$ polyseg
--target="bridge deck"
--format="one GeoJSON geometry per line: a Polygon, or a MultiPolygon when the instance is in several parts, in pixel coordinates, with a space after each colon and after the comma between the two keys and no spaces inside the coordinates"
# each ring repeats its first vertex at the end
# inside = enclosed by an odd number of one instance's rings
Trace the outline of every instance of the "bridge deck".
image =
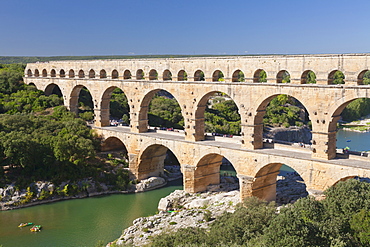
{"type": "MultiPolygon", "coordinates": [[[[239,137],[230,138],[228,137],[216,137],[215,140],[208,140],[200,141],[196,142],[197,145],[214,146],[222,148],[237,150],[242,150],[248,152],[263,154],[271,154],[277,156],[293,158],[302,160],[317,161],[330,164],[337,165],[359,168],[370,169],[370,159],[352,156],[348,158],[337,157],[337,158],[329,160],[320,160],[312,158],[309,150],[302,148],[292,148],[288,145],[280,145],[275,148],[265,148],[261,149],[253,150],[242,149],[239,141],[239,137]]],[[[152,138],[157,139],[172,140],[182,142],[190,142],[185,140],[185,136],[183,133],[179,132],[156,130],[151,129],[149,132],[141,133],[134,133],[130,132],[130,128],[122,126],[96,127],[95,126],[91,128],[113,131],[122,132],[134,135],[148,136],[152,138]]]]}

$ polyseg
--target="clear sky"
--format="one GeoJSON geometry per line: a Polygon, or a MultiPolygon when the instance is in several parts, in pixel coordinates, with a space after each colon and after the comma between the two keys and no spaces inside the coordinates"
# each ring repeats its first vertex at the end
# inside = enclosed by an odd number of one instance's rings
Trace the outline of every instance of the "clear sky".
{"type": "Polygon", "coordinates": [[[364,0],[195,0],[62,0],[0,0],[0,56],[110,55],[173,54],[214,54],[218,55],[229,54],[292,54],[325,53],[370,53],[370,0],[364,0]]]}

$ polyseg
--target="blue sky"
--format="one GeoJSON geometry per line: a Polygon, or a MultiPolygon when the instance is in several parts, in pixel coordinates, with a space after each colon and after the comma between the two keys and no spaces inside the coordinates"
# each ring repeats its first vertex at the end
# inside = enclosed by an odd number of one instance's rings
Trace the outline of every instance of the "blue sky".
{"type": "Polygon", "coordinates": [[[242,0],[182,0],[103,0],[99,1],[89,0],[2,0],[0,7],[1,34],[0,39],[0,56],[106,55],[155,54],[213,54],[217,55],[230,54],[293,54],[326,53],[363,53],[370,52],[370,0],[260,0],[256,1],[242,0]]]}

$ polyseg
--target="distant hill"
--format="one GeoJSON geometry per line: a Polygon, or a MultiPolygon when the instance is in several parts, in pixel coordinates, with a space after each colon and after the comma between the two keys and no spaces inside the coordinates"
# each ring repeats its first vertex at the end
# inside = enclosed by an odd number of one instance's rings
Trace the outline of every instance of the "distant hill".
{"type": "MultiPolygon", "coordinates": [[[[53,61],[74,60],[86,60],[109,59],[132,59],[155,58],[172,58],[195,57],[219,57],[222,55],[130,55],[113,55],[109,56],[53,56],[49,57],[37,56],[0,56],[0,64],[5,64],[20,63],[24,64],[29,63],[33,63],[38,61],[41,62],[53,61]]],[[[235,55],[227,55],[230,56],[237,56],[235,55]]]]}

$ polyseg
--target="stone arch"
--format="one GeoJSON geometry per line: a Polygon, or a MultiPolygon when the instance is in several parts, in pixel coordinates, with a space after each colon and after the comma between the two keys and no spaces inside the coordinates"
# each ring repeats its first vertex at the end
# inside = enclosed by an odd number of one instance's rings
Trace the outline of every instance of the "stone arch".
{"type": "Polygon", "coordinates": [[[245,81],[245,77],[243,72],[242,71],[238,69],[239,70],[234,71],[234,73],[232,75],[232,82],[243,82],[245,81]]]}
{"type": "Polygon", "coordinates": [[[48,70],[44,69],[42,71],[42,77],[47,77],[47,71],[48,70]]]}
{"type": "Polygon", "coordinates": [[[197,70],[194,74],[194,81],[205,81],[205,76],[203,71],[201,70],[197,70]]]}
{"type": "MultiPolygon", "coordinates": [[[[124,79],[131,79],[132,77],[130,70],[125,70],[124,73],[124,79]]],[[[143,70],[138,70],[136,76],[137,79],[144,79],[144,74],[143,70]]]]}
{"type": "Polygon", "coordinates": [[[214,72],[212,76],[212,80],[213,82],[220,81],[224,81],[224,75],[222,71],[218,70],[214,71],[214,72]]]}
{"type": "Polygon", "coordinates": [[[92,69],[90,69],[89,74],[89,78],[95,78],[95,71],[92,69]]]}
{"type": "Polygon", "coordinates": [[[59,77],[63,78],[67,75],[65,75],[65,70],[63,69],[61,69],[59,73],[59,77]]]}
{"type": "MultiPolygon", "coordinates": [[[[276,97],[283,94],[274,94],[269,96],[258,102],[261,102],[256,109],[253,121],[253,132],[252,130],[251,136],[253,136],[253,142],[254,148],[262,148],[263,146],[263,128],[264,124],[263,119],[265,115],[267,106],[268,106],[271,101],[276,97]]],[[[292,96],[294,95],[289,95],[285,94],[288,98],[295,100],[293,101],[298,101],[300,105],[302,105],[305,110],[306,117],[309,119],[309,110],[308,106],[305,101],[302,100],[298,97],[292,96]]]]}
{"type": "Polygon", "coordinates": [[[145,79],[144,76],[144,71],[142,69],[138,69],[136,73],[136,78],[137,80],[141,80],[145,79]]]}
{"type": "Polygon", "coordinates": [[[149,80],[158,80],[158,73],[155,69],[151,69],[153,70],[150,70],[149,75],[149,80]]]}
{"type": "Polygon", "coordinates": [[[364,83],[364,78],[365,74],[368,74],[369,72],[369,70],[367,69],[362,71],[361,71],[358,76],[357,79],[357,84],[359,85],[370,84],[368,83],[364,83]]]}
{"type": "Polygon", "coordinates": [[[343,182],[348,180],[350,179],[354,179],[359,176],[356,175],[351,175],[353,176],[349,176],[343,177],[333,183],[334,184],[330,186],[336,186],[339,182],[343,182]]]}
{"type": "Polygon", "coordinates": [[[121,150],[126,153],[127,153],[127,149],[125,145],[119,138],[112,136],[110,137],[109,137],[104,140],[103,141],[101,146],[101,150],[102,152],[111,151],[121,151],[121,150]]]}
{"type": "Polygon", "coordinates": [[[139,113],[139,124],[138,129],[139,127],[139,132],[146,132],[148,129],[149,123],[149,119],[148,115],[150,102],[151,102],[153,98],[158,92],[163,91],[173,96],[173,97],[177,102],[180,106],[181,110],[181,115],[183,119],[185,119],[184,117],[183,110],[180,103],[175,95],[168,91],[160,89],[155,89],[145,94],[144,98],[141,101],[139,113]]]}
{"type": "Polygon", "coordinates": [[[74,78],[75,77],[75,73],[73,69],[70,69],[69,72],[68,76],[69,74],[69,78],[74,78]]]}
{"type": "Polygon", "coordinates": [[[187,81],[187,74],[185,70],[180,70],[178,73],[177,80],[180,81],[187,81]]]}
{"type": "Polygon", "coordinates": [[[37,90],[37,86],[32,82],[27,85],[34,86],[37,90]]]}
{"type": "Polygon", "coordinates": [[[253,76],[253,81],[254,83],[258,83],[267,82],[267,78],[266,80],[267,75],[265,71],[263,69],[260,69],[256,70],[253,76]]]}
{"type": "Polygon", "coordinates": [[[290,76],[289,72],[285,70],[280,70],[282,71],[279,71],[276,77],[276,82],[279,83],[290,83],[290,76]]]}
{"type": "Polygon", "coordinates": [[[163,73],[163,80],[172,80],[172,74],[170,70],[165,70],[163,73]]]}
{"type": "Polygon", "coordinates": [[[107,74],[105,70],[103,68],[100,72],[100,78],[107,78],[107,74]]]}
{"type": "Polygon", "coordinates": [[[70,111],[75,113],[78,114],[79,108],[79,99],[81,91],[85,87],[90,94],[92,99],[92,105],[94,108],[94,99],[90,92],[90,90],[84,85],[79,84],[74,87],[71,92],[69,102],[68,101],[69,105],[70,111]]]}
{"type": "Polygon", "coordinates": [[[52,69],[50,73],[51,78],[52,77],[56,77],[56,73],[55,69],[52,69]]]}
{"type": "Polygon", "coordinates": [[[301,84],[316,84],[316,74],[311,70],[307,70],[303,72],[301,76],[301,84]]]}
{"type": "Polygon", "coordinates": [[[35,77],[39,77],[39,70],[37,69],[35,69],[35,75],[34,73],[35,77]]]}
{"type": "Polygon", "coordinates": [[[50,96],[48,95],[54,94],[59,95],[57,96],[61,97],[63,96],[60,88],[57,84],[52,83],[50,84],[46,87],[44,91],[45,95],[50,96]]]}
{"type": "Polygon", "coordinates": [[[117,70],[113,70],[111,76],[112,79],[118,79],[119,78],[119,74],[117,70]]]}
{"type": "MultiPolygon", "coordinates": [[[[119,87],[112,86],[108,88],[107,88],[102,95],[100,103],[100,116],[101,126],[109,126],[110,124],[110,118],[111,112],[110,114],[111,98],[114,90],[118,88],[119,87]]],[[[127,97],[127,95],[121,90],[125,95],[126,99],[127,97]]],[[[129,106],[128,109],[129,110],[130,110],[129,106]]]]}
{"type": "Polygon", "coordinates": [[[78,74],[78,77],[81,78],[85,78],[85,74],[83,70],[80,70],[78,74]]]}
{"type": "Polygon", "coordinates": [[[202,157],[196,164],[196,168],[194,172],[194,188],[196,192],[205,191],[209,185],[216,185],[220,184],[220,166],[222,165],[222,161],[225,157],[222,155],[215,153],[211,153],[202,157]]]}
{"type": "Polygon", "coordinates": [[[345,84],[345,76],[342,71],[338,70],[334,70],[330,72],[328,76],[328,83],[329,85],[338,84],[345,84]]]}
{"type": "Polygon", "coordinates": [[[154,176],[163,176],[164,172],[164,161],[166,157],[167,151],[169,150],[173,153],[175,157],[177,157],[175,153],[167,147],[163,145],[159,144],[153,144],[147,147],[146,147],[144,151],[140,154],[137,169],[130,167],[132,171],[133,170],[137,170],[136,175],[137,180],[141,180],[154,176]]]}
{"type": "MultiPolygon", "coordinates": [[[[210,98],[216,94],[224,92],[216,91],[211,91],[204,95],[198,102],[197,107],[195,113],[195,136],[197,141],[200,140],[204,140],[205,130],[205,119],[204,114],[205,116],[205,111],[208,106],[207,104],[210,98]]],[[[237,107],[238,105],[233,98],[229,98],[234,101],[234,103],[235,103],[237,107]]],[[[185,126],[185,129],[190,128],[190,126],[185,126]]],[[[229,97],[228,95],[224,93],[224,94],[228,96],[229,97]]],[[[234,134],[238,134],[240,133],[236,133],[234,134]]]]}
{"type": "Polygon", "coordinates": [[[32,77],[32,70],[30,69],[27,70],[27,75],[28,77],[32,77]]]}
{"type": "MultiPolygon", "coordinates": [[[[255,175],[253,180],[251,196],[254,196],[267,201],[275,201],[277,192],[276,187],[277,189],[277,177],[283,164],[279,162],[271,163],[264,166],[259,169],[255,175]]],[[[305,186],[304,185],[304,189],[306,192],[306,197],[308,194],[305,186]]],[[[302,181],[304,182],[303,177],[299,176],[302,181]]],[[[299,173],[293,168],[298,175],[299,173]]]]}

